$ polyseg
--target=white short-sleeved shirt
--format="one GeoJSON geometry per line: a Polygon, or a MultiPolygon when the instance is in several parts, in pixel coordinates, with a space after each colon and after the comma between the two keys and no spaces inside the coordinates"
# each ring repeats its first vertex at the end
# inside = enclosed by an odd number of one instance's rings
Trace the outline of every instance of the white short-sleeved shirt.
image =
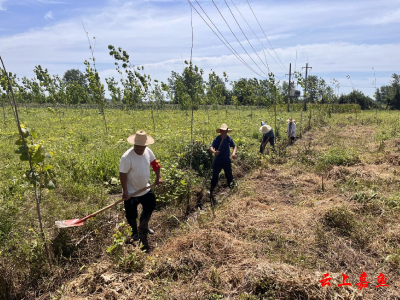
{"type": "MultiPolygon", "coordinates": [[[[149,186],[150,172],[150,163],[155,160],[155,156],[153,152],[147,146],[142,156],[137,154],[132,147],[123,154],[120,160],[120,173],[127,173],[127,184],[128,194],[130,195],[138,190],[143,188],[149,186]]],[[[150,190],[145,190],[136,196],[141,196],[147,193],[150,190]]]]}

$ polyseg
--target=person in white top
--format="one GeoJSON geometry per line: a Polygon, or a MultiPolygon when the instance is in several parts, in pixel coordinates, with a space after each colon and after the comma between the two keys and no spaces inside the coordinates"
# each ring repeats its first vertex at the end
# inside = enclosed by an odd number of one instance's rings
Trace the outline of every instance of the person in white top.
{"type": "Polygon", "coordinates": [[[288,124],[287,128],[288,142],[289,144],[293,144],[294,141],[296,136],[296,127],[295,120],[291,117],[287,120],[288,124]]]}
{"type": "Polygon", "coordinates": [[[149,248],[147,236],[149,232],[153,235],[154,231],[148,228],[148,224],[156,205],[156,198],[152,190],[148,189],[134,197],[128,196],[143,188],[149,186],[150,172],[150,165],[156,176],[155,184],[160,185],[162,182],[160,168],[162,167],[155,157],[154,153],[147,146],[154,143],[154,139],[141,130],[128,137],[127,141],[134,146],[126,151],[122,156],[120,160],[120,179],[123,191],[122,197],[124,201],[126,216],[128,223],[132,229],[132,235],[127,241],[129,244],[139,240],[142,244],[142,250],[148,250],[149,248]],[[138,204],[141,204],[143,209],[140,219],[138,229],[136,220],[138,215],[137,208],[138,204]]]}

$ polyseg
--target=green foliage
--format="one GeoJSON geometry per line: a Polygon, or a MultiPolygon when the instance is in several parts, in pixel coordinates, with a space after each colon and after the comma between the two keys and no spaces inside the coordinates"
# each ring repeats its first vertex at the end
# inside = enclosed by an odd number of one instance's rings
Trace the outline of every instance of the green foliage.
{"type": "Polygon", "coordinates": [[[119,224],[119,228],[114,229],[113,239],[113,243],[107,248],[106,252],[114,256],[114,258],[118,261],[120,258],[122,254],[123,246],[125,242],[126,238],[127,235],[131,235],[132,233],[130,227],[128,226],[123,222],[119,224]]]}
{"type": "Polygon", "coordinates": [[[87,183],[92,182],[102,183],[107,182],[114,177],[119,177],[119,173],[118,164],[120,158],[118,154],[112,151],[107,150],[103,150],[97,152],[95,156],[89,157],[85,157],[77,156],[73,155],[66,164],[66,167],[71,171],[71,175],[74,181],[87,183]]]}
{"type": "Polygon", "coordinates": [[[400,108],[400,75],[393,73],[392,76],[391,85],[386,85],[376,89],[375,96],[377,102],[386,105],[387,108],[399,110],[400,108]]]}
{"type": "Polygon", "coordinates": [[[213,158],[212,154],[208,151],[209,147],[205,144],[199,141],[194,141],[193,144],[186,145],[183,149],[181,154],[179,156],[178,164],[181,169],[189,168],[191,162],[191,167],[197,172],[199,176],[203,176],[210,173],[213,158]]]}
{"type": "Polygon", "coordinates": [[[54,154],[51,152],[46,152],[44,145],[44,141],[40,140],[37,140],[38,136],[35,130],[27,128],[21,123],[21,131],[23,135],[14,143],[19,146],[15,152],[16,154],[20,155],[20,161],[29,161],[31,167],[26,173],[26,179],[31,183],[39,187],[43,187],[54,190],[55,186],[52,179],[54,177],[53,166],[45,164],[45,160],[53,157],[54,154]]]}
{"type": "Polygon", "coordinates": [[[80,86],[85,90],[86,90],[88,86],[87,82],[87,78],[85,76],[80,70],[76,69],[70,69],[65,72],[62,79],[65,82],[68,84],[76,84],[80,86]]]}
{"type": "MultiPolygon", "coordinates": [[[[189,187],[193,188],[203,184],[208,186],[210,178],[205,176],[201,177],[194,171],[182,170],[178,163],[188,142],[190,124],[186,115],[178,110],[168,109],[157,112],[158,117],[157,132],[152,131],[149,121],[151,117],[151,110],[144,109],[139,112],[127,113],[110,109],[106,112],[110,119],[110,133],[106,138],[100,129],[102,124],[97,110],[86,109],[82,111],[70,109],[65,110],[65,129],[57,125],[57,115],[47,109],[47,105],[43,108],[32,108],[30,113],[21,113],[25,123],[30,124],[41,134],[39,139],[32,130],[24,130],[24,135],[28,141],[34,136],[32,144],[37,144],[31,150],[32,156],[41,159],[47,148],[52,149],[57,155],[52,158],[53,170],[58,172],[56,192],[45,193],[41,203],[43,207],[46,234],[52,235],[54,220],[76,218],[97,210],[107,204],[100,199],[112,200],[104,193],[104,183],[118,178],[119,159],[129,146],[125,138],[139,129],[143,129],[155,138],[155,144],[150,146],[162,166],[161,173],[165,183],[155,189],[158,207],[168,205],[182,205],[186,196],[190,194],[189,187]],[[41,139],[46,140],[44,144],[39,143],[41,139]]],[[[39,266],[34,257],[30,258],[23,254],[43,250],[40,246],[33,246],[33,241],[38,236],[29,232],[29,227],[36,222],[34,214],[36,210],[32,201],[33,193],[29,188],[31,184],[23,176],[14,176],[22,173],[20,160],[24,147],[18,150],[18,156],[13,152],[24,144],[19,141],[17,147],[11,147],[15,138],[15,130],[9,123],[0,129],[0,149],[2,153],[0,161],[0,247],[3,254],[7,253],[7,259],[16,271],[10,276],[22,281],[29,276],[30,262],[39,266]],[[24,253],[19,252],[20,241],[29,241],[32,245],[23,244],[24,253]]],[[[260,166],[261,162],[258,152],[261,134],[255,134],[260,126],[259,121],[249,118],[250,110],[244,107],[239,111],[229,107],[225,110],[209,111],[197,110],[194,115],[194,135],[197,140],[202,140],[200,149],[205,150],[215,136],[215,130],[222,122],[226,122],[234,130],[231,135],[238,148],[238,159],[232,160],[234,176],[243,175],[252,168],[260,166]]],[[[94,231],[105,228],[110,214],[102,214],[84,226],[74,229],[74,236],[62,235],[57,239],[52,238],[56,258],[60,258],[56,264],[71,263],[71,272],[79,269],[77,262],[87,261],[85,256],[89,249],[99,257],[105,251],[104,247],[98,247],[110,236],[106,233],[97,235],[93,243],[89,240],[94,231]],[[84,237],[80,247],[86,251],[76,251],[73,246],[84,237]]],[[[116,252],[121,247],[119,262],[121,270],[139,270],[141,265],[140,254],[131,254],[123,251],[132,247],[121,245],[123,235],[114,237],[110,247],[114,244],[116,252]]],[[[382,111],[381,120],[388,121],[388,125],[382,124],[379,128],[387,132],[387,139],[391,138],[393,120],[397,120],[397,115],[382,111]]],[[[287,124],[278,120],[285,120],[289,117],[282,112],[285,107],[277,106],[277,125],[282,133],[287,124]]],[[[270,121],[273,115],[273,109],[261,108],[256,112],[270,121]]],[[[398,197],[383,197],[378,199],[397,208],[398,197]]],[[[186,267],[181,269],[172,269],[177,279],[184,275],[180,271],[190,274],[194,270],[186,267]]],[[[332,114],[332,121],[344,122],[348,116],[332,114]]],[[[117,214],[123,217],[122,206],[118,206],[110,216],[117,214]]],[[[28,280],[25,287],[18,287],[22,290],[36,287],[28,280]]],[[[269,164],[275,164],[274,158],[264,158],[269,164]]],[[[335,159],[327,158],[328,163],[337,163],[335,159]]],[[[299,114],[295,112],[293,117],[300,121],[299,114]]],[[[35,270],[31,272],[37,276],[43,276],[35,270]]],[[[171,269],[165,268],[166,277],[171,269]]],[[[155,179],[152,171],[150,183],[155,179]]],[[[13,115],[10,106],[7,113],[13,115]]],[[[315,160],[312,150],[309,156],[315,160]]],[[[49,159],[45,158],[44,165],[48,164],[49,159]]],[[[256,193],[253,191],[243,191],[243,193],[256,193]]],[[[295,105],[297,112],[300,105],[295,105]]],[[[116,182],[116,190],[120,189],[116,182]]],[[[393,144],[388,142],[387,147],[393,144]]],[[[36,174],[31,175],[35,179],[36,174]]]]}
{"type": "Polygon", "coordinates": [[[93,99],[93,102],[97,104],[100,112],[103,114],[104,113],[104,109],[106,105],[105,96],[105,91],[104,86],[101,82],[100,77],[94,65],[92,68],[92,64],[88,61],[86,59],[84,63],[86,67],[85,71],[85,75],[89,83],[89,88],[91,95],[93,99]]]}
{"type": "Polygon", "coordinates": [[[317,165],[317,170],[324,171],[334,165],[344,165],[346,166],[353,165],[360,162],[360,159],[357,151],[353,149],[339,148],[331,148],[326,152],[321,154],[318,158],[317,165]]]}
{"type": "Polygon", "coordinates": [[[216,293],[210,293],[212,294],[208,294],[206,298],[208,300],[217,300],[224,299],[224,295],[216,293]]]}
{"type": "MultiPolygon", "coordinates": [[[[170,97],[172,97],[171,101],[175,104],[179,105],[180,109],[186,110],[192,107],[194,109],[198,109],[199,106],[204,95],[204,82],[202,76],[204,72],[197,66],[191,63],[185,62],[189,66],[186,66],[182,74],[172,71],[170,78],[168,78],[169,92],[170,97]]],[[[219,83],[215,83],[216,85],[215,89],[220,90],[221,84],[219,83]]],[[[215,92],[215,97],[219,97],[221,93],[215,92]]]]}
{"type": "Polygon", "coordinates": [[[341,95],[338,100],[339,105],[340,104],[348,104],[352,103],[354,104],[358,104],[362,110],[371,109],[375,107],[375,104],[373,100],[369,97],[364,95],[361,91],[355,90],[350,93],[351,94],[345,95],[341,95]]]}
{"type": "Polygon", "coordinates": [[[124,223],[120,223],[119,228],[115,229],[113,236],[113,244],[106,249],[107,253],[112,257],[116,264],[118,269],[127,272],[139,272],[143,271],[144,267],[145,259],[145,254],[140,251],[141,250],[136,249],[136,251],[127,251],[124,247],[126,236],[131,234],[130,226],[128,226],[124,223]]]}
{"type": "Polygon", "coordinates": [[[190,179],[190,173],[179,168],[177,163],[173,163],[170,165],[164,164],[162,167],[162,171],[164,183],[159,187],[159,191],[157,194],[158,198],[157,199],[159,206],[164,206],[168,204],[172,204],[179,205],[188,193],[187,188],[188,183],[190,179]]]}

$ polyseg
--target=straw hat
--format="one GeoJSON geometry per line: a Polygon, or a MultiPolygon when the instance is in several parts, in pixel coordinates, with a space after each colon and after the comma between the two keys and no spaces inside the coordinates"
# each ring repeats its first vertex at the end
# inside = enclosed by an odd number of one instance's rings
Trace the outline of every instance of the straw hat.
{"type": "Polygon", "coordinates": [[[285,121],[289,122],[295,122],[295,121],[291,116],[290,118],[285,121]]]}
{"type": "Polygon", "coordinates": [[[146,146],[154,143],[154,140],[151,136],[147,135],[145,131],[143,130],[139,130],[141,131],[137,131],[136,134],[129,136],[127,139],[128,142],[133,145],[146,146]]]}
{"type": "Polygon", "coordinates": [[[271,126],[267,125],[264,125],[260,127],[259,131],[264,134],[269,132],[272,129],[271,126]]]}
{"type": "Polygon", "coordinates": [[[228,125],[224,123],[224,124],[221,125],[219,129],[218,127],[216,130],[217,133],[220,133],[222,129],[223,130],[228,130],[228,133],[232,132],[232,129],[228,129],[228,125]]]}

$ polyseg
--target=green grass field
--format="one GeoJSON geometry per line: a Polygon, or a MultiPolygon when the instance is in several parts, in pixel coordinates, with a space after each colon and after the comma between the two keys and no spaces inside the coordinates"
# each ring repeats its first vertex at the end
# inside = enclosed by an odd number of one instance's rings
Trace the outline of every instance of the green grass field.
{"type": "MultiPolygon", "coordinates": [[[[192,131],[191,112],[176,110],[155,110],[155,128],[150,110],[106,110],[107,133],[101,116],[96,109],[61,109],[61,123],[58,115],[46,108],[20,108],[20,121],[26,128],[35,128],[47,151],[54,153],[53,158],[45,160],[53,166],[55,190],[43,190],[40,204],[46,238],[51,246],[53,261],[49,267],[40,233],[33,187],[26,179],[25,172],[30,166],[16,154],[18,135],[17,127],[10,109],[5,112],[6,117],[0,128],[0,268],[4,276],[0,281],[0,299],[34,299],[40,296],[47,298],[62,297],[64,284],[96,263],[105,260],[122,272],[146,273],[150,269],[159,271],[161,275],[145,280],[163,280],[163,275],[157,256],[149,254],[151,265],[140,252],[129,252],[123,245],[124,238],[128,234],[121,205],[103,213],[80,228],[59,229],[54,226],[55,221],[83,217],[117,200],[120,192],[119,178],[119,158],[130,146],[125,139],[142,128],[157,141],[151,147],[162,166],[163,186],[156,189],[159,204],[154,220],[161,235],[154,238],[160,248],[158,255],[163,254],[166,236],[179,231],[191,234],[191,224],[186,213],[196,214],[194,191],[208,188],[210,179],[209,166],[198,166],[197,171],[188,169],[191,139],[197,143],[192,163],[201,164],[196,159],[208,154],[203,152],[217,135],[215,129],[225,122],[234,130],[230,135],[238,147],[238,159],[234,161],[234,176],[241,182],[237,192],[219,198],[223,204],[233,197],[238,203],[263,193],[254,184],[260,177],[267,176],[271,187],[281,186],[280,192],[288,196],[288,216],[294,214],[293,203],[300,208],[317,208],[329,197],[343,196],[343,201],[321,213],[321,223],[311,225],[315,239],[308,245],[325,245],[327,251],[335,251],[333,245],[337,234],[360,253],[371,251],[378,257],[370,256],[370,262],[387,267],[393,281],[399,266],[399,249],[392,240],[390,231],[379,232],[378,226],[392,226],[398,218],[399,196],[398,189],[399,141],[400,120],[398,112],[354,112],[329,114],[315,107],[312,111],[289,113],[281,106],[277,113],[276,123],[273,109],[228,109],[194,111],[192,131]],[[277,154],[260,156],[258,152],[261,136],[259,129],[261,119],[271,125],[278,133],[277,154]],[[294,146],[288,147],[285,133],[286,119],[291,116],[296,120],[299,139],[294,146]],[[293,184],[294,178],[306,175],[311,177],[308,190],[305,178],[300,185],[293,184]],[[271,169],[280,172],[279,177],[264,173],[271,169]],[[386,246],[375,245],[374,240],[381,239],[386,246]],[[374,176],[375,169],[386,176],[374,176]],[[388,165],[391,172],[379,167],[388,165]],[[361,166],[357,172],[354,166],[361,166]]],[[[280,221],[275,221],[270,228],[264,224],[260,232],[250,228],[238,233],[247,235],[243,240],[250,242],[259,238],[274,246],[263,251],[266,261],[286,264],[319,272],[344,272],[349,269],[336,266],[329,261],[325,265],[305,243],[300,247],[301,253],[294,251],[284,224],[274,228],[280,221]]],[[[240,291],[241,299],[259,299],[258,294],[268,297],[308,297],[302,292],[294,295],[280,291],[272,293],[268,277],[264,284],[240,291]]],[[[238,296],[226,294],[228,287],[218,280],[218,266],[210,267],[207,279],[213,281],[213,292],[198,297],[206,299],[233,299],[238,296]]],[[[170,284],[174,279],[166,276],[163,285],[148,291],[148,295],[161,294],[163,288],[173,289],[170,284]]],[[[211,215],[207,214],[194,222],[202,229],[211,227],[213,223],[211,215]]],[[[218,222],[222,222],[231,211],[223,205],[219,209],[218,222]]],[[[331,294],[318,294],[316,287],[308,295],[323,299],[331,294]]],[[[279,204],[283,212],[285,202],[278,197],[266,201],[279,204]]],[[[178,277],[185,282],[192,280],[183,269],[178,277]]],[[[226,194],[222,179],[219,192],[226,194]]],[[[304,240],[292,236],[296,245],[304,240]]],[[[358,273],[359,264],[348,272],[358,273]]],[[[74,299],[70,290],[64,292],[74,299]]]]}

